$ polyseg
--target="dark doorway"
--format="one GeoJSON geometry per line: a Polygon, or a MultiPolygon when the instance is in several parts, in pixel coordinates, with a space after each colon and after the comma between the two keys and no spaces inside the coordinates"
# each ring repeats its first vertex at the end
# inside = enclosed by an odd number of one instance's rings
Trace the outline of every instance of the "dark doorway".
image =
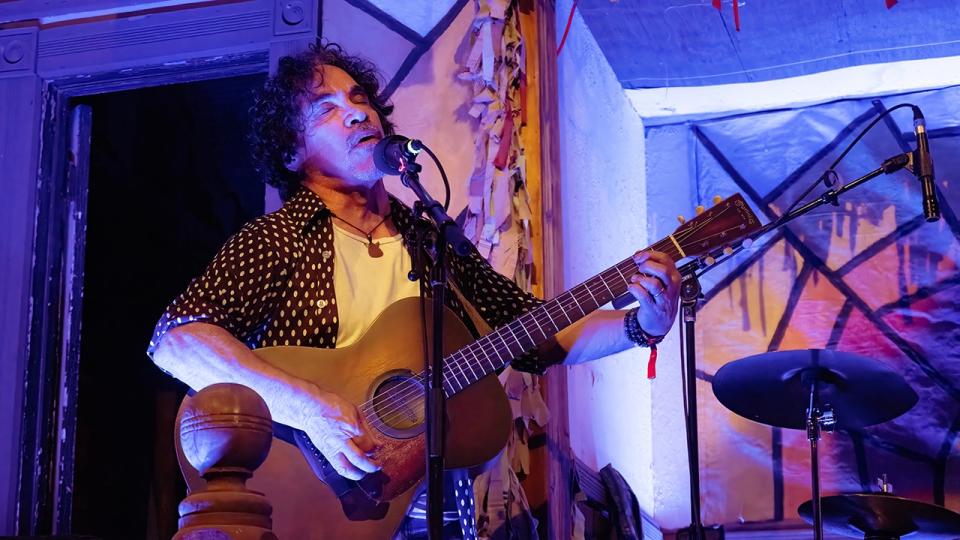
{"type": "Polygon", "coordinates": [[[73,497],[72,532],[106,539],[169,539],[176,530],[177,505],[186,493],[173,451],[173,420],[185,387],[157,369],[144,354],[154,325],[165,307],[205,267],[222,243],[246,221],[264,212],[264,188],[253,171],[245,138],[253,89],[261,85],[265,76],[255,75],[91,96],[79,100],[93,109],[79,379],[78,420],[73,497]]]}

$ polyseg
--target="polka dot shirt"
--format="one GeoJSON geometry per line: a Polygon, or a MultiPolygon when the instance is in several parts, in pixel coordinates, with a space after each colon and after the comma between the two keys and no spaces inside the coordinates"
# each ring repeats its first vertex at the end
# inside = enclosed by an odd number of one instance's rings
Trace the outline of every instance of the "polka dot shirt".
{"type": "MultiPolygon", "coordinates": [[[[334,247],[332,217],[318,196],[308,189],[301,189],[277,211],[254,219],[228,240],[202,275],[191,282],[187,289],[169,305],[157,324],[148,349],[151,355],[164,334],[178,325],[199,321],[221,326],[252,349],[268,346],[292,345],[335,348],[338,331],[337,301],[334,289],[334,247]]],[[[450,277],[489,325],[495,328],[538,306],[541,301],[520,289],[515,283],[498,273],[475,250],[467,256],[450,255],[450,277]]],[[[391,196],[392,218],[409,250],[413,234],[414,217],[411,210],[391,196]]],[[[548,367],[533,351],[511,361],[514,369],[540,374],[548,367]]],[[[475,330],[456,295],[447,294],[447,304],[471,330],[475,330]]],[[[426,264],[430,257],[420,257],[426,264]]]]}

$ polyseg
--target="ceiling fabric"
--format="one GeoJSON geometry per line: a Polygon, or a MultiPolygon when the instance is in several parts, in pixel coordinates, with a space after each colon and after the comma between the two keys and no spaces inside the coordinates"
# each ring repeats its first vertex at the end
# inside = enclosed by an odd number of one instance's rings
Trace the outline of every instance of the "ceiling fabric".
{"type": "Polygon", "coordinates": [[[364,0],[321,0],[322,20],[321,36],[325,39],[340,43],[347,51],[374,60],[386,81],[383,94],[388,97],[394,93],[425,54],[429,52],[437,40],[448,28],[467,3],[467,0],[446,0],[434,2],[423,0],[404,2],[401,9],[398,3],[364,0]]]}
{"type": "Polygon", "coordinates": [[[642,88],[700,86],[773,80],[859,65],[960,55],[960,2],[924,2],[917,0],[903,0],[888,7],[884,0],[840,0],[739,2],[740,31],[735,30],[733,4],[726,0],[716,9],[712,0],[580,0],[577,7],[624,88],[642,88]]]}

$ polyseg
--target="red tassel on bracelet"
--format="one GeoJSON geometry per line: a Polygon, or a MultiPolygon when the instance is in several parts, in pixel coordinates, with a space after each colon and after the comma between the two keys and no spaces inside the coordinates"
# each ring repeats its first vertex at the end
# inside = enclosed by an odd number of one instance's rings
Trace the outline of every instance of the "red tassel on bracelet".
{"type": "Polygon", "coordinates": [[[657,350],[657,346],[654,344],[650,346],[650,354],[648,362],[647,371],[647,377],[651,380],[656,378],[656,372],[657,350]]]}

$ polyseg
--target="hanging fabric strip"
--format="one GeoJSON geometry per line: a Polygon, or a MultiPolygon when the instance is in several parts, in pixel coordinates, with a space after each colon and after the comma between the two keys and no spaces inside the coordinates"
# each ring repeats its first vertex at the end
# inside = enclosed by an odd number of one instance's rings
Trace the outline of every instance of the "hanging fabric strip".
{"type": "MultiPolygon", "coordinates": [[[[472,87],[472,99],[467,112],[476,120],[475,163],[469,186],[469,200],[464,226],[465,233],[477,246],[479,252],[499,272],[514,279],[525,291],[530,289],[532,266],[531,214],[526,187],[526,162],[522,145],[521,130],[526,123],[527,96],[526,55],[516,0],[475,0],[476,10],[470,33],[470,47],[457,78],[472,87]]],[[[507,393],[514,419],[514,425],[503,453],[483,466],[473,485],[480,538],[509,531],[518,539],[537,538],[536,524],[517,474],[529,474],[529,451],[527,444],[534,423],[544,427],[548,417],[546,405],[542,400],[538,377],[508,368],[499,377],[507,393]]]]}

